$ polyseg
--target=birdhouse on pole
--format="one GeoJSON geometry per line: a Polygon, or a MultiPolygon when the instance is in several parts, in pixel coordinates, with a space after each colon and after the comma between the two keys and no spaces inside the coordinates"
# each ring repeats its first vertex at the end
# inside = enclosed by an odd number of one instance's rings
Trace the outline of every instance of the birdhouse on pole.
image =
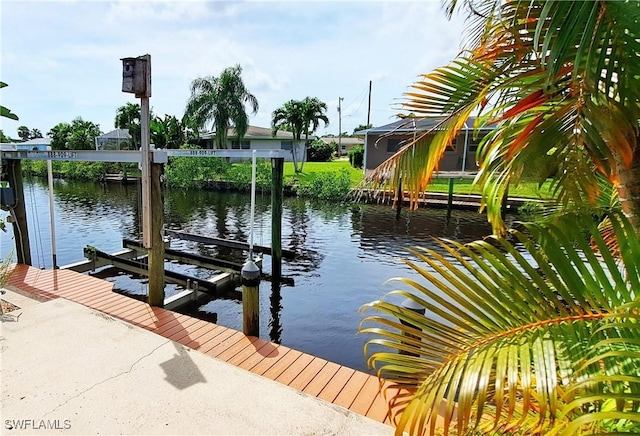
{"type": "Polygon", "coordinates": [[[151,96],[151,72],[150,55],[144,55],[135,58],[133,57],[122,58],[123,70],[122,92],[133,93],[139,98],[151,96]]]}

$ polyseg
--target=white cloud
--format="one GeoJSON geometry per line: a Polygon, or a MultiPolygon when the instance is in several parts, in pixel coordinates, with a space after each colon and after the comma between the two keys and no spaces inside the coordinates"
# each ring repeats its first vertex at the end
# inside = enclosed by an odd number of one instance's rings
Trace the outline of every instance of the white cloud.
{"type": "Polygon", "coordinates": [[[419,75],[448,62],[460,51],[462,20],[447,21],[439,2],[212,2],[196,1],[42,2],[3,1],[2,25],[2,79],[11,86],[2,90],[2,102],[21,117],[20,122],[2,121],[5,133],[15,136],[15,129],[22,124],[45,131],[61,121],[71,121],[76,115],[99,123],[103,130],[111,129],[116,108],[135,97],[121,92],[121,58],[149,53],[152,57],[153,93],[151,103],[155,113],[181,115],[188,97],[190,82],[197,77],[217,74],[230,65],[241,64],[246,87],[259,99],[260,112],[250,123],[269,126],[271,112],[289,99],[315,96],[328,103],[331,125],[327,132],[338,133],[337,97],[344,96],[343,131],[366,122],[368,83],[373,80],[371,119],[377,125],[390,122],[395,111],[391,108],[419,75]]]}

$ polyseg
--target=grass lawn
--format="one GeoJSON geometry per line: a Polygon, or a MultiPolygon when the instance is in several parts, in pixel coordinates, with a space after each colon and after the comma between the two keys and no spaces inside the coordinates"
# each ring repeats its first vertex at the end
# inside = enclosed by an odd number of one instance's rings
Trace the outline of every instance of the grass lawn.
{"type": "MultiPolygon", "coordinates": [[[[542,189],[538,189],[537,183],[529,182],[522,182],[517,186],[513,185],[509,187],[509,197],[517,197],[539,199],[549,199],[554,198],[549,190],[550,182],[548,181],[543,184],[542,189]]],[[[457,178],[454,182],[454,193],[459,194],[480,194],[480,190],[478,186],[473,184],[473,179],[466,179],[457,178]]],[[[441,178],[435,178],[427,189],[430,192],[435,192],[448,193],[449,185],[449,179],[441,178]]]]}
{"type": "Polygon", "coordinates": [[[299,174],[295,174],[293,162],[284,162],[284,180],[285,184],[293,179],[304,180],[309,178],[314,174],[329,172],[338,172],[344,169],[349,172],[351,180],[351,186],[354,187],[363,179],[363,173],[362,169],[353,168],[348,161],[342,160],[327,162],[306,162],[303,167],[303,172],[299,174]]]}
{"type": "MultiPolygon", "coordinates": [[[[326,172],[337,172],[343,169],[347,170],[350,174],[352,187],[355,187],[363,178],[363,170],[353,168],[347,160],[340,160],[331,162],[308,162],[304,164],[303,173],[295,174],[293,162],[284,162],[284,179],[286,184],[293,179],[304,180],[309,178],[314,174],[326,172]]],[[[528,182],[524,182],[516,186],[510,186],[509,191],[510,196],[527,198],[542,199],[548,199],[552,198],[549,188],[550,183],[546,181],[540,190],[536,183],[528,182]]],[[[472,185],[473,179],[455,179],[454,188],[454,193],[459,194],[481,194],[477,186],[472,185]]],[[[435,178],[427,189],[430,192],[448,192],[449,180],[444,178],[435,178]]]]}

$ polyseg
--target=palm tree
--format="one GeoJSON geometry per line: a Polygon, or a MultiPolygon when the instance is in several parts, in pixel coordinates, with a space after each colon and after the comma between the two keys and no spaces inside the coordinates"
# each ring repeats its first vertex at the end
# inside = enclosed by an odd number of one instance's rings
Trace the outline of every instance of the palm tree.
{"type": "Polygon", "coordinates": [[[294,169],[296,173],[300,173],[302,169],[299,165],[297,146],[301,138],[302,133],[307,123],[305,119],[305,108],[302,102],[293,99],[284,103],[281,107],[272,112],[272,133],[274,137],[279,130],[283,130],[290,131],[293,135],[295,144],[292,147],[292,154],[294,165],[294,169]]]}
{"type": "Polygon", "coordinates": [[[240,65],[224,69],[219,77],[210,76],[196,79],[191,83],[191,94],[185,110],[185,117],[189,119],[188,125],[194,125],[198,128],[204,128],[208,122],[213,121],[215,128],[215,147],[222,149],[227,148],[227,131],[232,124],[240,142],[246,133],[248,126],[248,117],[244,104],[249,104],[253,114],[257,113],[259,105],[255,96],[248,91],[241,78],[242,69],[240,65]]]}
{"type": "Polygon", "coordinates": [[[278,130],[286,130],[292,132],[296,143],[300,143],[302,133],[306,134],[303,155],[299,162],[297,154],[297,146],[292,147],[292,152],[295,171],[298,173],[302,172],[306,155],[306,148],[308,144],[308,136],[317,130],[320,121],[323,121],[325,126],[329,125],[329,121],[326,115],[327,105],[315,97],[307,97],[301,101],[291,99],[286,102],[272,113],[272,132],[274,136],[277,134],[278,130]]]}
{"type": "Polygon", "coordinates": [[[446,115],[432,141],[422,134],[377,169],[375,179],[395,191],[401,176],[402,187],[416,193],[424,190],[445,151],[471,113],[480,112],[476,127],[497,122],[497,128],[482,141],[476,156],[481,168],[477,179],[483,189],[483,201],[496,232],[505,231],[499,208],[510,183],[518,183],[533,165],[539,167],[538,180],[553,177],[560,204],[567,205],[587,199],[592,202],[598,195],[597,173],[602,174],[616,184],[622,208],[640,235],[640,104],[640,3],[621,1],[517,1],[450,1],[449,14],[464,4],[470,7],[470,15],[472,42],[468,51],[448,65],[423,76],[406,95],[405,109],[419,116],[446,115]]]}
{"type": "Polygon", "coordinates": [[[18,135],[23,142],[29,140],[30,132],[29,128],[23,125],[18,127],[17,131],[18,135]]]}
{"type": "Polygon", "coordinates": [[[407,279],[394,279],[408,285],[365,307],[383,313],[364,318],[360,332],[375,334],[364,349],[375,348],[368,361],[384,379],[388,393],[397,392],[392,402],[398,434],[446,434],[452,430],[459,435],[486,434],[563,434],[640,433],[640,244],[629,221],[620,213],[611,213],[612,230],[621,251],[613,253],[590,216],[572,215],[549,226],[527,225],[526,232],[509,230],[510,239],[498,237],[465,245],[440,240],[441,250],[411,250],[421,262],[405,262],[428,283],[407,279]],[[397,298],[404,298],[429,312],[422,315],[399,304],[397,298]]]}
{"type": "Polygon", "coordinates": [[[304,153],[301,161],[300,170],[302,173],[304,164],[306,160],[306,151],[309,144],[308,136],[316,131],[319,126],[319,122],[323,121],[325,127],[329,125],[329,120],[326,115],[327,105],[315,97],[311,98],[307,96],[302,102],[305,138],[304,153]]]}
{"type": "Polygon", "coordinates": [[[397,433],[424,434],[455,429],[456,434],[559,434],[640,432],[640,331],[637,327],[640,310],[640,197],[639,104],[640,5],[636,2],[578,1],[479,1],[450,1],[449,14],[462,4],[470,6],[473,39],[468,51],[449,65],[423,76],[408,94],[404,108],[418,117],[437,115],[445,118],[435,130],[418,136],[376,172],[377,181],[396,187],[401,176],[403,188],[416,192],[424,191],[444,151],[473,112],[481,112],[476,128],[496,123],[496,129],[482,141],[476,156],[481,168],[477,179],[497,236],[465,246],[442,241],[442,250],[412,251],[427,267],[407,262],[427,283],[398,278],[412,289],[394,291],[389,298],[366,305],[383,314],[366,318],[360,331],[377,335],[368,344],[369,364],[377,369],[391,393],[396,390],[397,433]],[[615,182],[624,213],[611,212],[605,237],[592,215],[567,215],[543,225],[524,225],[526,231],[505,230],[498,210],[509,183],[517,183],[523,176],[552,177],[561,206],[592,204],[598,199],[600,174],[615,182]],[[425,315],[417,314],[392,299],[403,297],[425,309],[425,315]]]}

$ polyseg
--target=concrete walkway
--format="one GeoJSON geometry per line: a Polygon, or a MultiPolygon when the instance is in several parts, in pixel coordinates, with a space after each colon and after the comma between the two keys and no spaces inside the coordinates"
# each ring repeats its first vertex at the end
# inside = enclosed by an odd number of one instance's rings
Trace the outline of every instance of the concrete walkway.
{"type": "Polygon", "coordinates": [[[2,298],[22,308],[2,316],[2,329],[0,338],[2,434],[207,434],[312,435],[337,434],[342,435],[393,434],[392,428],[337,406],[192,350],[155,334],[64,299],[58,299],[40,303],[8,290],[2,298]]]}

